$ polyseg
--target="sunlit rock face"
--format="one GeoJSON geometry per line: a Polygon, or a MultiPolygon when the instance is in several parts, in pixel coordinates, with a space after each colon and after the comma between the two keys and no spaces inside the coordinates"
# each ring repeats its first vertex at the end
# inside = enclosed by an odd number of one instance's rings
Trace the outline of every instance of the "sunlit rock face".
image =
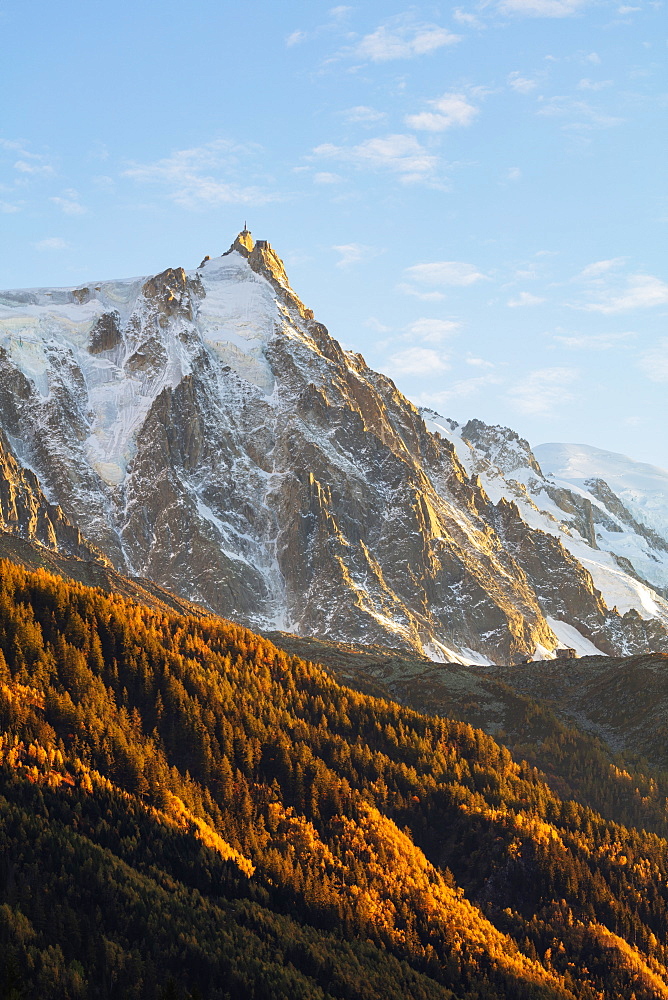
{"type": "MultiPolygon", "coordinates": [[[[252,626],[413,648],[439,659],[510,661],[551,653],[564,639],[562,623],[599,649],[646,648],[646,630],[610,611],[582,563],[557,540],[546,540],[515,503],[503,507],[483,487],[478,467],[507,469],[514,455],[533,476],[543,475],[527,444],[497,434],[491,459],[417,410],[386,377],[368,369],[362,357],[343,350],[290,287],[283,264],[270,245],[243,231],[225,255],[204,261],[194,272],[172,267],[157,276],[63,290],[33,290],[0,294],[0,422],[21,461],[35,472],[49,497],[121,571],[147,577],[228,617],[252,626]]],[[[661,642],[666,635],[659,617],[641,611],[639,621],[652,621],[661,642]]],[[[595,524],[580,501],[573,516],[595,524]]],[[[480,437],[486,425],[468,429],[480,437]]]]}
{"type": "Polygon", "coordinates": [[[29,542],[37,549],[83,560],[99,563],[103,566],[110,566],[109,560],[85,539],[80,530],[69,521],[60,507],[49,502],[41,489],[38,479],[32,471],[23,467],[14,454],[5,434],[0,429],[0,534],[29,542]]]}

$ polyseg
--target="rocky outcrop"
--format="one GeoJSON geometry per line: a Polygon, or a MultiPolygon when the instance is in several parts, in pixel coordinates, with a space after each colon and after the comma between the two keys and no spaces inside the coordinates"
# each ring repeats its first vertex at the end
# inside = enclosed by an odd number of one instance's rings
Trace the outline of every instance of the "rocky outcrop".
{"type": "Polygon", "coordinates": [[[98,318],[90,332],[88,344],[88,350],[93,354],[97,354],[112,350],[120,344],[122,339],[120,327],[120,316],[117,311],[104,313],[98,318]]]}
{"type": "Polygon", "coordinates": [[[510,474],[519,469],[530,469],[542,477],[542,472],[528,442],[511,429],[500,426],[490,426],[479,420],[471,419],[461,429],[462,438],[471,443],[478,452],[484,455],[491,464],[497,467],[505,474],[510,474]]]}
{"type": "Polygon", "coordinates": [[[0,532],[4,535],[22,539],[52,552],[96,562],[106,566],[111,565],[103,554],[85,539],[78,527],[70,523],[59,506],[51,503],[46,499],[36,476],[32,471],[21,466],[13,452],[5,434],[0,429],[0,532]]]}

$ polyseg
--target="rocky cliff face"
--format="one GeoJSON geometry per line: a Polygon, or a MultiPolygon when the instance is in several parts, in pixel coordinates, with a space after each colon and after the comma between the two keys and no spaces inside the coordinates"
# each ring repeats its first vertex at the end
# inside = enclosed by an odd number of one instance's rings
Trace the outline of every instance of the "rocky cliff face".
{"type": "Polygon", "coordinates": [[[98,563],[103,566],[110,565],[106,557],[86,540],[79,529],[67,519],[61,508],[47,500],[34,473],[20,464],[13,452],[4,432],[0,431],[0,535],[28,542],[51,553],[98,563]]]}
{"type": "MultiPolygon", "coordinates": [[[[557,541],[536,531],[516,504],[502,508],[483,486],[478,469],[508,468],[516,451],[535,477],[542,474],[528,447],[498,435],[493,456],[463,463],[462,439],[428,429],[422,414],[384,376],[369,370],[362,357],[342,350],[291,289],[283,265],[267,242],[255,243],[245,230],[224,256],[204,261],[195,272],[171,269],[151,278],[65,290],[4,293],[0,298],[0,421],[25,463],[35,470],[49,495],[121,571],[143,576],[249,626],[408,647],[442,659],[511,661],[553,650],[561,638],[560,625],[583,630],[584,642],[615,650],[625,641],[643,650],[647,640],[606,607],[587,570],[557,541]]],[[[572,516],[594,523],[581,504],[572,516]]]]}

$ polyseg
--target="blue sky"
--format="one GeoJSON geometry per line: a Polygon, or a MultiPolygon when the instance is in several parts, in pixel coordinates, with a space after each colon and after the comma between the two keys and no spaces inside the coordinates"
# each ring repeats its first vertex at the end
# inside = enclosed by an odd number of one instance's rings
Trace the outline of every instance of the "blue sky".
{"type": "Polygon", "coordinates": [[[0,2],[2,101],[0,120],[0,287],[68,285],[94,279],[154,273],[168,266],[195,267],[204,255],[224,252],[246,219],[256,238],[268,238],[284,259],[294,288],[336,337],[390,376],[411,399],[463,422],[470,417],[510,425],[535,444],[550,441],[584,442],[668,467],[668,359],[666,247],[666,12],[662,2],[592,0],[491,0],[458,6],[369,2],[335,7],[325,3],[226,2],[105,4],[77,2],[24,4],[0,2]]]}

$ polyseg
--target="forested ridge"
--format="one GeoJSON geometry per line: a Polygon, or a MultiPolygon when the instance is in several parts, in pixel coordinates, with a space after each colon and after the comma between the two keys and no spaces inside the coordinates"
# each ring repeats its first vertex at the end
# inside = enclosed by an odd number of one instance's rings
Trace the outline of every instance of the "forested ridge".
{"type": "MultiPolygon", "coordinates": [[[[306,998],[534,1000],[668,997],[668,849],[665,791],[653,778],[623,804],[625,827],[580,802],[560,800],[538,770],[466,723],[431,717],[342,686],[321,669],[222,619],[179,616],[4,561],[0,565],[0,936],[0,996],[16,998],[306,998]]],[[[614,806],[621,778],[597,763],[597,772],[614,806]]]]}

